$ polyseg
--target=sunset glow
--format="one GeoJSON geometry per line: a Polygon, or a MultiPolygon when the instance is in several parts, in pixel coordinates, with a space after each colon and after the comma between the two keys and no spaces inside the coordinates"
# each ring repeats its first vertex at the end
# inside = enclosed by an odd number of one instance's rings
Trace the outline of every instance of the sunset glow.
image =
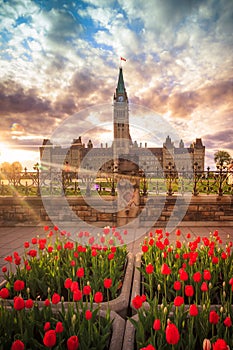
{"type": "MultiPolygon", "coordinates": [[[[136,0],[125,1],[93,0],[65,1],[0,0],[1,11],[0,18],[1,47],[0,58],[0,142],[4,145],[1,158],[10,162],[18,160],[32,164],[39,157],[38,149],[44,138],[49,138],[60,125],[74,114],[101,104],[109,104],[110,108],[117,81],[119,64],[123,66],[125,83],[130,103],[147,108],[160,115],[177,131],[187,147],[197,138],[201,138],[206,148],[206,166],[214,167],[213,155],[216,150],[221,149],[228,151],[232,156],[233,142],[231,126],[233,105],[232,99],[233,25],[232,19],[233,5],[231,0],[182,1],[136,0]],[[120,57],[125,57],[126,61],[120,61],[120,57]]],[[[77,120],[78,131],[76,137],[81,135],[85,125],[95,128],[102,123],[101,119],[82,113],[82,120],[77,120]]],[[[109,137],[109,126],[106,130],[102,128],[93,143],[97,147],[109,137]]],[[[150,144],[151,139],[136,141],[150,144]]],[[[112,115],[110,111],[107,121],[112,122],[112,115]]],[[[156,131],[156,126],[151,118],[151,124],[156,131]]],[[[141,125],[146,129],[151,130],[149,126],[141,125]]]]}

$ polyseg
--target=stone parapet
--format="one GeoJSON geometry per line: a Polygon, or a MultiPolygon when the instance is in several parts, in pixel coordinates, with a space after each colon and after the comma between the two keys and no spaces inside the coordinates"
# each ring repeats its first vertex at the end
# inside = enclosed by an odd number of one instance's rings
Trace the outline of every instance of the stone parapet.
{"type": "MultiPolygon", "coordinates": [[[[57,221],[72,223],[77,218],[98,227],[102,227],[108,225],[113,226],[117,225],[117,217],[115,197],[109,196],[100,201],[92,197],[89,205],[84,198],[75,197],[73,198],[66,198],[65,204],[59,197],[48,198],[49,206],[49,213],[41,197],[0,197],[0,225],[36,225],[42,222],[57,221]],[[108,205],[104,206],[104,199],[108,205]]],[[[162,196],[142,197],[140,202],[139,209],[140,214],[138,218],[139,224],[141,227],[148,221],[155,222],[155,225],[163,224],[172,219],[181,218],[182,222],[190,221],[195,222],[199,221],[203,223],[207,221],[216,222],[229,222],[233,221],[233,196],[227,195],[222,196],[212,195],[200,195],[189,198],[179,196],[168,196],[165,198],[162,196]]],[[[136,218],[129,217],[125,219],[127,223],[136,218]]],[[[121,220],[124,219],[121,211],[121,220]]],[[[127,217],[127,210],[125,214],[127,217]]]]}

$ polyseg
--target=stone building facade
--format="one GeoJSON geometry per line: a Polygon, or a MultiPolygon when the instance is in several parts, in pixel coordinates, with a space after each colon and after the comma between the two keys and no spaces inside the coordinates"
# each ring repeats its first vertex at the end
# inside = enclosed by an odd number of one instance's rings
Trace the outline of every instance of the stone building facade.
{"type": "Polygon", "coordinates": [[[147,147],[147,141],[144,147],[136,141],[133,142],[130,133],[129,110],[129,103],[124,81],[122,66],[119,69],[118,83],[113,98],[113,140],[112,145],[103,144],[99,147],[94,147],[90,139],[87,145],[83,144],[81,136],[74,140],[69,148],[64,148],[54,145],[47,139],[44,140],[40,150],[41,165],[54,166],[62,164],[69,164],[71,171],[78,171],[81,167],[87,170],[99,170],[107,172],[119,172],[117,161],[119,158],[130,159],[130,161],[137,163],[139,169],[146,174],[152,176],[159,171],[165,171],[172,168],[177,170],[177,172],[184,171],[192,171],[195,165],[200,171],[204,171],[205,147],[202,142],[201,138],[197,138],[188,148],[185,147],[183,140],[180,140],[178,147],[173,144],[169,134],[161,147],[147,147]]]}

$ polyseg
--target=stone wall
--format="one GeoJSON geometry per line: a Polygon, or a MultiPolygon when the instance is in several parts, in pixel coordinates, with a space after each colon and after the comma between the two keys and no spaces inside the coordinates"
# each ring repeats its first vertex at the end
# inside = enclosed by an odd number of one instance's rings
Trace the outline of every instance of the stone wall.
{"type": "MultiPolygon", "coordinates": [[[[111,197],[105,198],[108,204],[108,208],[93,198],[91,200],[91,206],[86,203],[83,198],[68,198],[65,201],[58,197],[48,198],[46,208],[48,208],[47,204],[49,203],[49,216],[44,207],[45,201],[38,197],[0,197],[0,225],[35,225],[48,222],[54,219],[58,221],[71,223],[77,219],[77,216],[82,220],[99,227],[103,227],[107,225],[120,225],[119,221],[117,217],[116,201],[112,201],[111,197]]],[[[163,198],[159,196],[141,198],[139,220],[141,225],[148,220],[155,221],[159,224],[165,223],[171,219],[180,219],[184,221],[208,221],[233,222],[233,196],[229,196],[225,195],[221,197],[213,195],[204,196],[191,197],[191,201],[185,197],[181,197],[175,196],[163,198]]],[[[135,218],[126,217],[124,223],[129,222],[135,218]]]]}
{"type": "Polygon", "coordinates": [[[158,217],[157,222],[161,223],[165,223],[171,220],[180,220],[185,222],[190,221],[199,221],[204,222],[208,221],[219,222],[228,222],[233,221],[233,196],[224,196],[220,197],[216,195],[204,195],[202,196],[192,196],[191,198],[174,196],[170,197],[167,196],[165,200],[159,197],[148,198],[144,199],[144,204],[146,208],[145,214],[141,212],[141,221],[148,220],[148,217],[158,217]]]}

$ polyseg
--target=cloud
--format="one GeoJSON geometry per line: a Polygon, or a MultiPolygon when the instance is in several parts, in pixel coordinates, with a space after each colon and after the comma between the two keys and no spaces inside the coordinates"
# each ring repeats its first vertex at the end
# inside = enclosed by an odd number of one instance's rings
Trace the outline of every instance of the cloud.
{"type": "MultiPolygon", "coordinates": [[[[177,130],[183,136],[184,142],[191,142],[197,137],[203,137],[204,141],[211,152],[215,145],[231,148],[229,133],[222,139],[220,133],[228,130],[232,120],[232,80],[233,8],[231,0],[186,1],[134,0],[123,1],[93,0],[74,2],[48,2],[42,6],[40,2],[35,2],[28,0],[6,1],[0,0],[1,12],[0,16],[1,48],[0,83],[1,125],[5,140],[15,137],[14,142],[31,142],[30,138],[45,137],[50,135],[61,123],[72,115],[89,107],[105,103],[110,103],[108,119],[111,124],[112,117],[112,99],[117,83],[119,56],[127,57],[127,62],[123,64],[126,87],[130,102],[146,106],[163,115],[177,130]],[[11,134],[13,123],[18,123],[22,131],[11,134]]],[[[87,115],[82,115],[83,120],[79,127],[83,131],[86,121],[90,127],[106,120],[104,114],[97,114],[90,120],[87,115]]]]}
{"type": "Polygon", "coordinates": [[[20,85],[12,81],[8,81],[0,85],[0,102],[1,106],[0,115],[4,116],[7,113],[11,114],[12,113],[16,114],[21,113],[28,113],[28,112],[41,114],[50,110],[50,101],[39,97],[37,91],[32,89],[27,91],[23,89],[20,85]]]}
{"type": "Polygon", "coordinates": [[[204,140],[205,138],[206,147],[209,147],[207,148],[217,150],[219,149],[223,149],[223,148],[229,151],[232,155],[233,157],[232,149],[233,151],[233,145],[232,130],[228,129],[220,131],[218,131],[212,134],[209,134],[203,135],[204,140]]]}

